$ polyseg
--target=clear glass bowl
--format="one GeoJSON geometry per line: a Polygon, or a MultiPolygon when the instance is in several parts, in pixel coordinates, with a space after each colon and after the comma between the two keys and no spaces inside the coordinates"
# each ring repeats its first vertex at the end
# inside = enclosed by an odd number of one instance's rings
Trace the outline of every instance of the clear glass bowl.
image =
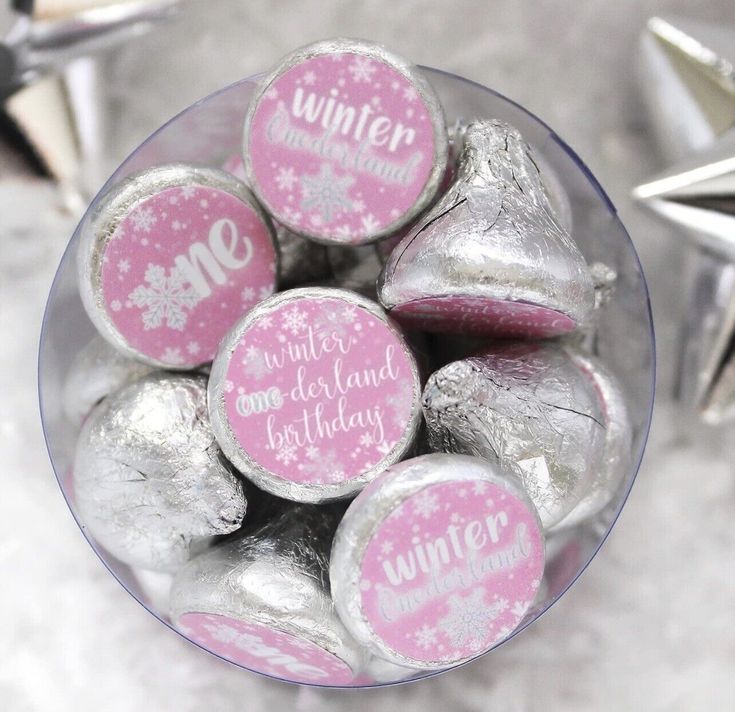
{"type": "MultiPolygon", "coordinates": [[[[615,268],[619,274],[615,297],[602,316],[599,340],[600,354],[622,381],[633,421],[634,455],[631,468],[612,503],[592,521],[547,541],[547,567],[539,598],[514,634],[534,622],[567,590],[589,564],[610,531],[625,502],[636,475],[648,435],[654,395],[655,349],[648,291],[636,251],[609,198],[579,157],[544,123],[516,103],[483,86],[435,69],[424,70],[442,99],[449,125],[459,118],[494,117],[515,125],[557,176],[570,199],[575,239],[589,262],[601,261],[615,268]]],[[[64,254],[50,292],[44,318],[39,351],[39,387],[42,421],[51,461],[64,496],[84,535],[112,574],[150,612],[170,627],[166,603],[166,576],[134,571],[112,557],[90,537],[74,506],[69,477],[78,427],[64,417],[61,395],[65,375],[75,355],[96,333],[83,308],[77,289],[75,259],[81,228],[77,228],[64,254]]],[[[240,81],[190,106],[153,134],[120,166],[88,209],[90,213],[106,190],[136,171],[164,163],[179,161],[221,166],[239,152],[243,118],[258,77],[240,81]]],[[[354,686],[378,684],[363,675],[355,679],[354,686]]]]}

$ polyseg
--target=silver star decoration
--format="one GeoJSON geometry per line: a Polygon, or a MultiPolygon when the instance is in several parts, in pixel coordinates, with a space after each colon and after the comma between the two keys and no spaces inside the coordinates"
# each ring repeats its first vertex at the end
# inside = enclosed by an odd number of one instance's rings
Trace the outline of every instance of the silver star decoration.
{"type": "Polygon", "coordinates": [[[644,205],[685,230],[698,248],[696,274],[683,327],[678,392],[682,399],[694,403],[706,421],[716,424],[735,417],[735,65],[735,29],[686,20],[657,18],[650,19],[642,39],[642,73],[644,94],[655,131],[665,154],[676,162],[673,167],[634,189],[633,197],[644,205]]]}

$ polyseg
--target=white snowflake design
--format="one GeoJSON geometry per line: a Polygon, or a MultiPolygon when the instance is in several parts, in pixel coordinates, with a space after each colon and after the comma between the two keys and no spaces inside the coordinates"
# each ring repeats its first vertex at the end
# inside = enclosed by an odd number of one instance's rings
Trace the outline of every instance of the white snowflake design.
{"type": "Polygon", "coordinates": [[[212,638],[217,641],[224,643],[234,643],[239,639],[240,635],[238,631],[225,623],[205,623],[201,626],[209,632],[212,638]]]}
{"type": "Polygon", "coordinates": [[[488,634],[488,628],[502,611],[497,604],[488,605],[484,599],[484,590],[477,588],[469,595],[465,597],[453,595],[448,599],[449,613],[439,621],[438,627],[449,639],[452,645],[456,647],[468,647],[475,649],[482,647],[493,637],[488,634]]]}
{"type": "Polygon", "coordinates": [[[374,441],[371,433],[367,432],[360,436],[359,443],[362,447],[368,447],[372,445],[374,441]]]}
{"type": "Polygon", "coordinates": [[[252,301],[255,297],[255,290],[251,287],[245,287],[241,293],[241,299],[244,303],[248,303],[252,301]]]}
{"type": "Polygon", "coordinates": [[[348,70],[352,76],[353,81],[357,83],[363,82],[367,83],[371,81],[376,68],[370,58],[361,56],[356,56],[348,66],[348,70]]]}
{"type": "Polygon", "coordinates": [[[359,214],[365,211],[365,201],[360,199],[352,201],[352,211],[359,214]]]}
{"type": "Polygon", "coordinates": [[[431,492],[427,488],[418,494],[413,499],[413,511],[415,515],[423,517],[425,519],[429,519],[439,508],[438,498],[436,494],[431,492]]]}
{"type": "Polygon", "coordinates": [[[418,94],[415,88],[411,86],[403,88],[403,97],[408,103],[415,101],[418,96],[418,94]]]}
{"type": "Polygon", "coordinates": [[[130,263],[128,259],[121,259],[118,263],[118,270],[121,274],[125,274],[129,272],[130,268],[130,263]]]}
{"type": "Polygon", "coordinates": [[[308,211],[315,209],[319,211],[318,217],[329,223],[340,210],[349,211],[351,207],[351,202],[347,196],[348,191],[355,179],[349,175],[339,178],[335,176],[329,164],[322,164],[319,174],[313,175],[303,174],[300,179],[302,191],[301,209],[308,211]]]}
{"type": "Polygon", "coordinates": [[[177,268],[171,268],[168,278],[165,268],[159,265],[149,264],[144,275],[145,284],[137,286],[129,295],[129,299],[134,306],[145,310],[142,314],[143,325],[145,330],[157,329],[164,324],[173,330],[182,331],[187,323],[188,315],[186,310],[192,310],[201,299],[193,287],[189,285],[177,268]]]}
{"type": "Polygon", "coordinates": [[[437,643],[436,633],[436,629],[425,624],[415,632],[414,636],[418,645],[423,649],[426,650],[437,643]]]}
{"type": "Polygon", "coordinates": [[[297,460],[296,449],[295,445],[289,443],[285,443],[279,448],[275,458],[284,465],[288,465],[297,460]]]}
{"type": "Polygon", "coordinates": [[[275,178],[279,190],[292,191],[298,179],[294,170],[294,168],[289,166],[290,167],[280,167],[275,178]]]}
{"type": "Polygon", "coordinates": [[[199,354],[200,350],[200,344],[196,341],[190,341],[186,346],[187,352],[191,355],[195,355],[199,354]]]}
{"type": "Polygon", "coordinates": [[[361,218],[361,224],[362,228],[365,232],[369,234],[377,231],[380,226],[380,224],[372,213],[369,213],[361,218]]]}
{"type": "Polygon", "coordinates": [[[320,482],[325,481],[334,483],[343,481],[346,477],[343,465],[340,461],[335,450],[331,449],[324,454],[317,448],[312,446],[306,449],[308,462],[299,465],[299,470],[307,474],[312,476],[315,481],[320,482]]]}
{"type": "Polygon", "coordinates": [[[184,363],[184,359],[181,353],[180,348],[176,347],[167,347],[164,351],[160,358],[162,362],[173,365],[180,365],[184,363]]]}
{"type": "Polygon", "coordinates": [[[284,312],[281,319],[281,324],[282,328],[288,331],[294,336],[298,335],[301,331],[305,330],[307,326],[307,317],[306,313],[298,309],[298,307],[292,307],[292,308],[284,312]]]}
{"type": "Polygon", "coordinates": [[[511,613],[518,619],[522,618],[527,611],[530,605],[530,601],[516,601],[511,609],[511,613]]]}
{"type": "Polygon", "coordinates": [[[315,72],[309,69],[303,76],[303,81],[305,85],[309,86],[314,84],[317,78],[315,72]]]}
{"type": "Polygon", "coordinates": [[[119,312],[122,308],[122,303],[118,300],[113,300],[110,305],[111,308],[113,312],[119,312]]]}
{"type": "Polygon", "coordinates": [[[381,545],[380,550],[383,555],[389,555],[393,551],[394,547],[392,542],[385,540],[381,545]]]}
{"type": "Polygon", "coordinates": [[[181,197],[188,201],[189,199],[193,198],[196,194],[196,186],[185,186],[181,188],[180,193],[181,197]]]}
{"type": "Polygon", "coordinates": [[[258,381],[262,380],[267,375],[271,373],[271,369],[269,367],[262,350],[254,346],[249,346],[246,351],[246,355],[242,362],[244,366],[244,373],[258,381]]]}
{"type": "Polygon", "coordinates": [[[130,217],[135,231],[138,232],[142,231],[146,233],[150,232],[153,226],[157,223],[157,219],[151,207],[141,207],[132,213],[130,217]]]}
{"type": "Polygon", "coordinates": [[[339,338],[345,338],[350,334],[352,325],[355,321],[356,315],[354,308],[350,307],[345,307],[347,308],[330,310],[325,309],[321,310],[314,320],[314,332],[321,340],[331,336],[339,338]]]}

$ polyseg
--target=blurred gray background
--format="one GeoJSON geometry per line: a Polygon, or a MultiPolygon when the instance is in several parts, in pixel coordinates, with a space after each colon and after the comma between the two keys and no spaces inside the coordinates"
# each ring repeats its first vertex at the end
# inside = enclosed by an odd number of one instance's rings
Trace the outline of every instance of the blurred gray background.
{"type": "Polygon", "coordinates": [[[385,690],[346,692],[301,689],[248,674],[195,649],[148,615],[110,576],[82,538],[59,493],[43,444],[35,395],[35,356],[45,296],[75,219],[62,212],[54,185],[30,175],[0,151],[0,318],[0,460],[4,469],[0,499],[0,708],[9,712],[106,710],[248,711],[401,709],[405,712],[484,711],[717,711],[735,709],[735,463],[730,446],[735,429],[707,430],[676,410],[669,397],[688,243],[680,235],[630,203],[629,189],[662,167],[640,101],[634,73],[637,37],[650,14],[672,13],[735,25],[733,0],[650,2],[630,0],[512,0],[429,2],[414,0],[366,0],[340,3],[251,0],[210,0],[198,2],[155,33],[127,45],[104,62],[105,97],[111,118],[104,175],[160,124],[193,101],[230,82],[265,69],[297,45],[338,34],[379,40],[416,62],[445,69],[495,88],[541,116],[582,156],[611,196],[636,244],[652,289],[659,350],[659,399],[647,455],[631,497],[612,535],[580,581],[536,624],[490,656],[432,680],[385,690]]]}

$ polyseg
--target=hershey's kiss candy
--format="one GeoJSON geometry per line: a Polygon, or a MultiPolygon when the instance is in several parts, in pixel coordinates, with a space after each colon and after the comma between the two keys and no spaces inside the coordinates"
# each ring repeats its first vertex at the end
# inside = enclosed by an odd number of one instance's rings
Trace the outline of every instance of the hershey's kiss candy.
{"type": "Polygon", "coordinates": [[[581,372],[590,380],[600,401],[605,429],[605,442],[601,460],[595,469],[593,479],[586,489],[580,501],[564,519],[556,525],[555,530],[572,527],[594,516],[604,509],[616,493],[629,470],[632,460],[632,427],[623,391],[616,377],[600,360],[576,349],[567,348],[568,353],[581,372]]]}
{"type": "Polygon", "coordinates": [[[217,546],[189,562],[176,576],[171,592],[171,613],[174,624],[192,640],[220,656],[252,670],[294,682],[330,685],[350,685],[363,661],[364,655],[339,620],[330,597],[327,572],[329,548],[337,518],[333,512],[308,505],[289,504],[270,521],[244,536],[217,546]]]}
{"type": "MultiPolygon", "coordinates": [[[[294,233],[278,222],[273,223],[279,256],[279,266],[278,283],[280,291],[324,280],[331,276],[330,267],[325,246],[314,242],[294,233]]],[[[222,168],[242,180],[246,180],[242,157],[238,154],[225,161],[222,168]]]]}
{"type": "Polygon", "coordinates": [[[416,361],[401,333],[379,305],[350,291],[314,287],[290,290],[268,299],[244,317],[223,341],[213,365],[209,385],[209,406],[213,430],[226,456],[248,478],[264,490],[291,500],[317,502],[353,495],[388,466],[403,458],[413,444],[421,419],[420,396],[421,387],[416,361]]]}
{"type": "Polygon", "coordinates": [[[519,624],[536,595],[544,570],[544,539],[536,511],[517,479],[489,461],[467,456],[435,453],[400,462],[374,481],[350,505],[335,535],[330,565],[332,593],[340,617],[355,638],[377,656],[402,666],[429,669],[445,668],[473,658],[507,638],[519,624]]]}
{"type": "Polygon", "coordinates": [[[232,473],[215,441],[207,414],[205,377],[156,373],[132,383],[108,397],[92,412],[81,431],[77,445],[74,468],[74,491],[83,527],[91,533],[95,540],[118,559],[133,566],[162,571],[173,571],[188,560],[194,547],[202,538],[232,532],[240,526],[246,507],[242,484],[232,473]]]}
{"type": "Polygon", "coordinates": [[[552,527],[570,513],[590,489],[604,463],[606,436],[604,411],[594,383],[562,346],[554,343],[515,343],[495,346],[482,354],[451,363],[434,373],[427,381],[423,395],[423,406],[429,441],[432,449],[476,455],[498,463],[518,476],[536,507],[545,529],[552,527]]]}
{"type": "Polygon", "coordinates": [[[190,369],[212,360],[220,340],[243,313],[274,292],[276,284],[277,256],[271,223],[243,183],[222,170],[179,164],[156,167],[128,179],[107,193],[83,229],[78,258],[80,291],[86,311],[102,335],[120,351],[152,365],[175,369],[190,369]]]}
{"type": "Polygon", "coordinates": [[[540,338],[563,334],[573,330],[594,307],[594,288],[584,257],[554,215],[531,151],[516,129],[499,121],[476,121],[466,128],[461,164],[455,183],[393,251],[379,279],[379,299],[396,319],[426,330],[482,334],[500,337],[540,338]]]}
{"type": "Polygon", "coordinates": [[[95,336],[77,353],[65,377],[62,395],[63,408],[68,418],[76,425],[80,424],[96,404],[109,394],[129,383],[151,372],[152,368],[136,360],[127,357],[114,348],[100,336],[95,336]]]}
{"type": "Polygon", "coordinates": [[[249,185],[272,216],[293,231],[324,243],[361,244],[395,232],[426,208],[437,191],[447,164],[447,135],[442,108],[433,88],[414,65],[376,44],[359,40],[336,39],[311,44],[287,56],[261,83],[250,105],[244,126],[243,153],[249,185]]]}

